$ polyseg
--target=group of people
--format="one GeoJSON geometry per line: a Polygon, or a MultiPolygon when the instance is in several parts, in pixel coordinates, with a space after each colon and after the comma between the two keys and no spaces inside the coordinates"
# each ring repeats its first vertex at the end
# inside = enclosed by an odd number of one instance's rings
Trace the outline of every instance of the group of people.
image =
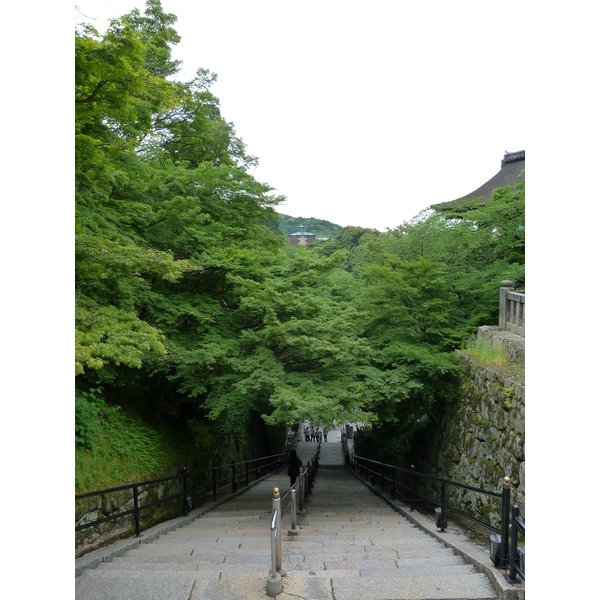
{"type": "MultiPolygon", "coordinates": [[[[318,426],[317,428],[311,425],[305,425],[303,432],[305,442],[320,442],[324,441],[327,442],[327,438],[329,431],[325,426],[321,431],[318,426]]],[[[299,475],[302,462],[298,456],[296,450],[292,448],[288,460],[288,475],[290,478],[290,486],[293,486],[299,475]]]]}
{"type": "Polygon", "coordinates": [[[327,442],[328,430],[329,429],[325,428],[321,431],[313,426],[305,426],[304,431],[304,438],[306,442],[320,442],[324,441],[327,442]]]}

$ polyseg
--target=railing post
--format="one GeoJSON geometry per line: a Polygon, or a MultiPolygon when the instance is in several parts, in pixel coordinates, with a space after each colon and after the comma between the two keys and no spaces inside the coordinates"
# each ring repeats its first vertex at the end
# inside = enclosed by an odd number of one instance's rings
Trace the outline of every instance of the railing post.
{"type": "Polygon", "coordinates": [[[440,517],[439,522],[435,524],[440,528],[441,533],[445,532],[446,526],[447,528],[447,523],[445,511],[445,505],[446,501],[445,494],[445,483],[441,481],[441,496],[440,517]]]}
{"type": "Polygon", "coordinates": [[[382,462],[381,464],[380,483],[380,489],[383,490],[384,482],[384,466],[382,462]]]}
{"type": "Polygon", "coordinates": [[[287,573],[282,566],[282,552],[281,529],[281,506],[280,493],[278,488],[274,488],[273,493],[273,508],[277,507],[277,515],[276,524],[277,528],[276,545],[276,570],[283,578],[287,573]]]}
{"type": "Polygon", "coordinates": [[[281,565],[280,528],[281,524],[280,511],[281,506],[279,490],[276,486],[273,490],[272,503],[272,508],[273,514],[271,522],[271,568],[267,580],[266,592],[270,596],[275,596],[281,593],[283,589],[281,578],[285,573],[280,573],[281,565]]]}
{"type": "Polygon", "coordinates": [[[296,491],[295,487],[297,480],[293,487],[291,490],[291,526],[288,530],[288,535],[297,535],[300,530],[296,523],[296,491]]]}
{"type": "Polygon", "coordinates": [[[391,495],[392,499],[396,499],[396,469],[394,466],[392,477],[392,482],[391,495]]]}
{"type": "Polygon", "coordinates": [[[414,465],[411,465],[410,487],[410,512],[414,511],[414,465]]]}
{"type": "Polygon", "coordinates": [[[184,516],[188,514],[188,487],[187,468],[183,466],[183,514],[184,516]]]}
{"type": "Polygon", "coordinates": [[[510,568],[508,581],[513,584],[520,582],[517,577],[516,566],[518,560],[517,544],[518,546],[518,527],[516,523],[516,519],[519,515],[518,505],[514,504],[512,508],[511,529],[511,537],[510,560],[510,568]]]}
{"type": "Polygon", "coordinates": [[[235,461],[231,460],[232,476],[232,492],[235,493],[237,489],[236,473],[235,466],[235,461]]]}
{"type": "Polygon", "coordinates": [[[213,486],[213,501],[216,501],[217,497],[217,489],[216,472],[216,468],[213,468],[212,472],[213,486]]]}
{"type": "Polygon", "coordinates": [[[506,328],[507,312],[507,296],[508,292],[514,290],[514,282],[509,280],[501,281],[500,287],[499,308],[499,326],[502,330],[506,328]]]}
{"type": "Polygon", "coordinates": [[[135,527],[136,533],[136,537],[140,537],[140,524],[139,513],[138,494],[137,485],[133,489],[134,514],[135,527]]]}
{"type": "Polygon", "coordinates": [[[510,479],[507,475],[503,481],[502,510],[501,535],[500,548],[498,555],[498,562],[497,566],[502,569],[507,569],[509,566],[509,534],[510,512],[510,497],[511,493],[510,488],[510,479]]]}
{"type": "Polygon", "coordinates": [[[304,475],[302,467],[300,467],[299,476],[299,506],[298,513],[303,514],[305,513],[304,506],[304,495],[305,497],[304,490],[305,486],[304,475]]]}
{"type": "Polygon", "coordinates": [[[305,500],[308,496],[308,494],[310,490],[310,471],[311,473],[310,464],[310,460],[308,460],[307,463],[307,467],[304,485],[304,494],[305,500]]]}
{"type": "Polygon", "coordinates": [[[246,462],[246,476],[245,483],[247,487],[249,484],[249,462],[246,462]]]}

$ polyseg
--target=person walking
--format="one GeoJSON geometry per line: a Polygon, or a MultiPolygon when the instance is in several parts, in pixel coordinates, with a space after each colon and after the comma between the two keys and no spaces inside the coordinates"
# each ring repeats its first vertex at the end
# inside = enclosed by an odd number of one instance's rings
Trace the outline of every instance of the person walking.
{"type": "Polygon", "coordinates": [[[302,465],[302,460],[298,457],[295,449],[291,449],[288,462],[288,475],[290,478],[290,487],[292,487],[298,478],[300,472],[300,468],[302,465]]]}
{"type": "Polygon", "coordinates": [[[323,433],[324,441],[327,442],[328,430],[326,426],[323,430],[323,433]]]}

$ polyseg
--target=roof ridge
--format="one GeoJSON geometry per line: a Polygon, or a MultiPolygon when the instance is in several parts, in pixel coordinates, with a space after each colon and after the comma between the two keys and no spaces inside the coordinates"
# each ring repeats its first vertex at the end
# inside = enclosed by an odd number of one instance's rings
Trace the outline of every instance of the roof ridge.
{"type": "Polygon", "coordinates": [[[506,164],[510,162],[514,162],[525,159],[525,150],[520,150],[522,151],[510,152],[505,151],[504,159],[501,162],[501,169],[506,164]]]}

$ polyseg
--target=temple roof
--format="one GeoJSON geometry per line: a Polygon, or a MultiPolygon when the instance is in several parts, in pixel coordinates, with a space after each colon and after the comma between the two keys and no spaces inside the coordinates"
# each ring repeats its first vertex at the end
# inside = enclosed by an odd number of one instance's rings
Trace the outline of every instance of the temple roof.
{"type": "Polygon", "coordinates": [[[290,236],[312,236],[316,234],[310,232],[306,232],[305,230],[305,227],[301,225],[300,227],[299,225],[299,231],[295,233],[290,234],[290,236]]]}
{"type": "Polygon", "coordinates": [[[471,193],[454,200],[432,205],[430,206],[437,211],[450,211],[459,212],[469,210],[479,205],[485,204],[491,201],[493,192],[496,188],[503,187],[509,185],[512,187],[517,183],[525,180],[525,149],[517,152],[506,152],[501,163],[500,171],[489,180],[471,193]]]}

